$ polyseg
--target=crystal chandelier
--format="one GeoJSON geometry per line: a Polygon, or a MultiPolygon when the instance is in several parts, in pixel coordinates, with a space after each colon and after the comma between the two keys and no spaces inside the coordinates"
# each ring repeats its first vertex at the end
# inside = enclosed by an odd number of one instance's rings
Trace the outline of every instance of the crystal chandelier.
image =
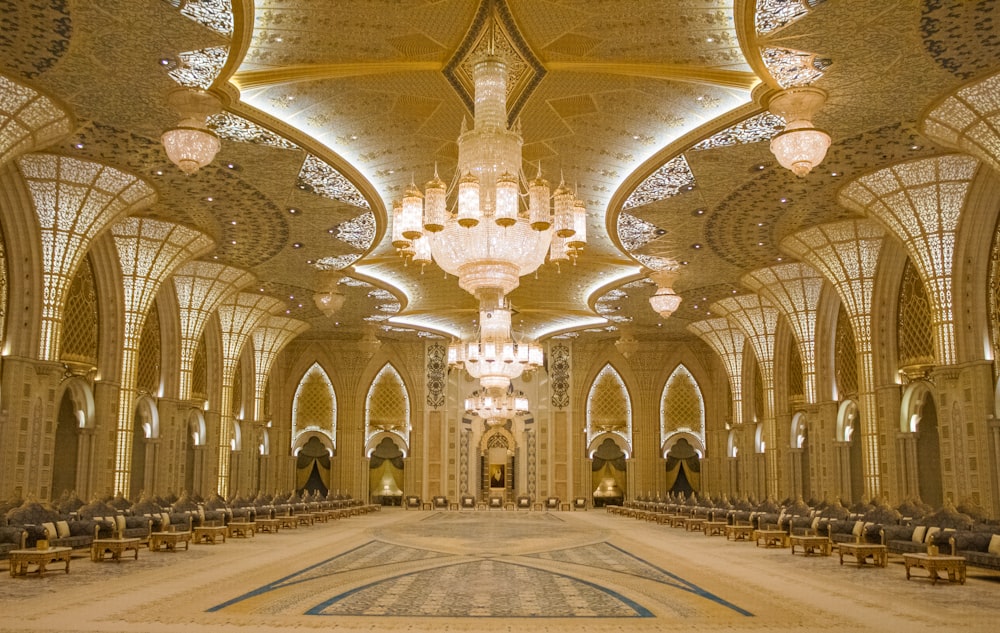
{"type": "Polygon", "coordinates": [[[804,177],[817,165],[822,162],[831,143],[831,138],[826,132],[813,126],[811,119],[825,103],[826,93],[819,89],[811,87],[795,87],[783,91],[772,97],[768,105],[769,109],[772,113],[785,119],[786,123],[785,129],[771,139],[770,148],[780,164],[800,177],[804,177]]]}
{"type": "Polygon", "coordinates": [[[221,148],[220,140],[215,133],[208,129],[205,123],[208,117],[219,112],[222,107],[216,97],[204,91],[184,88],[171,92],[168,96],[168,103],[172,109],[180,115],[181,119],[177,126],[164,132],[160,138],[169,159],[181,169],[185,174],[190,175],[210,163],[221,148]]]}
{"type": "Polygon", "coordinates": [[[339,289],[338,281],[339,273],[336,271],[320,271],[319,274],[320,279],[318,291],[313,295],[314,302],[319,310],[327,317],[331,317],[339,311],[345,303],[346,297],[339,289]]]}
{"type": "Polygon", "coordinates": [[[488,425],[502,424],[504,421],[530,413],[528,399],[521,391],[515,392],[511,388],[504,390],[478,390],[472,393],[470,397],[465,399],[465,413],[471,415],[475,415],[486,421],[488,425]]]}
{"type": "Polygon", "coordinates": [[[449,345],[448,354],[448,365],[464,368],[471,376],[479,379],[480,385],[487,390],[505,390],[509,388],[512,380],[524,372],[540,367],[543,362],[543,353],[540,345],[528,342],[519,342],[514,339],[511,327],[511,312],[509,308],[497,307],[498,308],[480,310],[480,330],[478,339],[467,342],[456,342],[449,345]]]}
{"type": "Polygon", "coordinates": [[[649,300],[651,306],[662,318],[667,318],[675,312],[683,299],[671,288],[676,279],[678,271],[670,269],[664,269],[652,272],[647,276],[656,283],[657,289],[649,300]]]}
{"type": "Polygon", "coordinates": [[[518,287],[520,277],[535,271],[550,253],[553,260],[576,258],[585,246],[587,213],[584,204],[563,184],[551,193],[548,183],[540,177],[527,181],[522,172],[522,140],[518,123],[512,130],[507,125],[507,67],[504,59],[488,53],[474,62],[473,77],[475,92],[474,127],[470,130],[464,120],[458,142],[458,169],[451,190],[436,174],[422,192],[412,183],[393,212],[393,244],[400,254],[423,264],[432,259],[447,272],[458,277],[460,287],[481,299],[484,292],[506,295],[518,287]],[[449,208],[449,193],[454,193],[454,206],[449,208]]]}

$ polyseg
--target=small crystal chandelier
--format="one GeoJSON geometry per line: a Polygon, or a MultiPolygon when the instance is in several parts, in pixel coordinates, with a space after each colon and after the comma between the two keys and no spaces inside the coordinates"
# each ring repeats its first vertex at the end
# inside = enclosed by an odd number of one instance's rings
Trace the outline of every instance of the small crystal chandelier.
{"type": "Polygon", "coordinates": [[[615,341],[615,347],[622,356],[627,359],[639,349],[639,342],[630,330],[625,330],[623,329],[618,340],[615,341]]]}
{"type": "Polygon", "coordinates": [[[479,379],[480,385],[487,390],[505,390],[511,385],[511,381],[525,372],[543,366],[543,352],[540,345],[523,341],[519,342],[514,339],[511,327],[511,310],[505,307],[480,310],[480,331],[477,339],[467,342],[455,342],[448,346],[448,364],[457,367],[462,367],[472,376],[479,379]]]}
{"type": "Polygon", "coordinates": [[[823,160],[831,143],[831,137],[826,132],[813,126],[811,119],[825,105],[826,93],[818,88],[808,87],[794,87],[782,91],[770,99],[768,106],[772,113],[785,119],[786,123],[785,129],[771,139],[770,148],[779,163],[799,177],[803,177],[823,160]]]}
{"type": "Polygon", "coordinates": [[[210,163],[221,148],[221,144],[217,135],[206,127],[206,119],[222,110],[218,99],[205,91],[183,88],[171,92],[168,96],[168,103],[172,109],[180,115],[181,119],[177,126],[164,132],[160,138],[169,159],[181,169],[185,174],[190,175],[210,163]]]}
{"type": "Polygon", "coordinates": [[[465,413],[471,415],[475,415],[486,421],[488,425],[502,424],[507,420],[530,414],[528,398],[520,391],[515,392],[511,387],[505,390],[490,389],[478,390],[472,393],[470,397],[465,399],[465,413]]]}
{"type": "Polygon", "coordinates": [[[678,271],[671,269],[664,269],[651,272],[648,277],[656,283],[657,289],[649,300],[651,306],[662,318],[667,318],[675,312],[681,303],[682,298],[673,291],[672,286],[676,279],[678,271]]]}
{"type": "Polygon", "coordinates": [[[317,291],[313,296],[314,302],[319,310],[327,317],[331,317],[339,311],[343,306],[347,297],[340,291],[338,281],[339,275],[338,271],[330,270],[323,270],[319,272],[319,287],[317,291]]]}
{"type": "Polygon", "coordinates": [[[473,65],[475,96],[474,127],[470,130],[464,120],[458,140],[458,168],[451,188],[435,174],[422,193],[412,182],[393,212],[392,242],[399,254],[420,264],[432,259],[445,271],[458,277],[460,287],[480,299],[483,293],[506,295],[518,287],[520,277],[535,271],[549,254],[552,260],[577,258],[586,244],[587,207],[563,184],[551,193],[548,183],[539,176],[529,181],[522,174],[522,139],[518,123],[512,129],[507,127],[507,65],[503,59],[491,53],[482,55],[473,65]],[[448,197],[455,191],[454,208],[449,209],[448,197]]]}

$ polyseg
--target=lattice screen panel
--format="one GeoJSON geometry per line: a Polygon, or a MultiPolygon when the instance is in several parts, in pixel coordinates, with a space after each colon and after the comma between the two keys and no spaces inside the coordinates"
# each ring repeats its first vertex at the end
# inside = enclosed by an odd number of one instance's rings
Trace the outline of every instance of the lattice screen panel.
{"type": "Polygon", "coordinates": [[[327,436],[335,447],[337,412],[337,398],[332,384],[327,374],[319,365],[314,363],[305,373],[299,383],[293,400],[292,419],[292,438],[293,444],[300,434],[309,431],[320,432],[327,436]]]}
{"type": "Polygon", "coordinates": [[[241,358],[235,365],[232,386],[232,393],[230,405],[230,412],[233,418],[239,418],[243,407],[243,363],[241,358]]]}
{"type": "Polygon", "coordinates": [[[842,304],[838,312],[835,339],[835,372],[837,389],[840,400],[859,394],[857,355],[854,332],[848,315],[842,304]]]}
{"type": "Polygon", "coordinates": [[[207,351],[204,334],[198,340],[192,365],[191,393],[191,397],[203,400],[207,399],[207,351]]]}
{"type": "Polygon", "coordinates": [[[941,145],[961,150],[991,164],[994,169],[1000,173],[1000,101],[997,97],[1000,92],[1000,72],[977,82],[962,87],[943,101],[929,113],[924,123],[924,132],[941,145]]]}
{"type": "Polygon", "coordinates": [[[600,433],[609,432],[614,433],[624,438],[630,447],[632,443],[632,420],[630,396],[621,376],[610,364],[606,364],[596,376],[588,392],[586,412],[588,445],[600,433]]]}
{"type": "Polygon", "coordinates": [[[292,340],[310,327],[309,323],[282,316],[269,316],[252,333],[253,348],[255,361],[254,406],[254,420],[263,421],[269,416],[269,409],[267,384],[272,365],[279,352],[292,340]]]}
{"type": "Polygon", "coordinates": [[[901,163],[861,177],[851,182],[840,191],[838,201],[844,206],[876,218],[903,242],[910,257],[925,283],[931,304],[938,362],[943,365],[951,365],[957,361],[952,303],[952,274],[955,242],[958,224],[972,180],[980,163],[969,155],[947,155],[901,163]]]}
{"type": "Polygon", "coordinates": [[[19,158],[17,162],[33,200],[40,231],[43,278],[42,317],[39,356],[41,360],[55,360],[59,350],[66,293],[72,276],[89,249],[91,241],[106,227],[120,217],[143,209],[155,201],[157,195],[148,184],[137,177],[98,163],[48,154],[31,154],[19,158]]]}
{"type": "Polygon", "coordinates": [[[908,259],[905,266],[900,287],[897,320],[897,338],[899,363],[900,367],[919,365],[932,365],[935,361],[931,304],[924,285],[916,269],[908,259]]]}
{"type": "Polygon", "coordinates": [[[788,393],[790,398],[804,398],[805,394],[805,385],[802,358],[798,346],[795,341],[791,341],[788,367],[788,393]]]}
{"type": "Polygon", "coordinates": [[[662,392],[660,406],[661,430],[661,444],[674,432],[680,430],[686,430],[700,437],[704,442],[704,427],[705,415],[703,395],[696,381],[688,369],[683,365],[679,365],[669,377],[662,392]]]}
{"type": "Polygon", "coordinates": [[[366,396],[366,441],[380,431],[391,431],[402,437],[409,446],[410,420],[410,405],[409,396],[402,379],[393,366],[386,364],[378,373],[370,386],[366,396]]]}
{"type": "Polygon", "coordinates": [[[154,301],[146,317],[139,343],[137,360],[136,387],[139,391],[154,395],[158,392],[160,380],[161,336],[159,319],[156,300],[154,301]]]}
{"type": "Polygon", "coordinates": [[[16,156],[43,147],[72,132],[70,115],[53,101],[27,86],[23,85],[8,77],[0,75],[0,166],[16,156]]]}
{"type": "Polygon", "coordinates": [[[742,331],[727,319],[723,318],[718,318],[695,322],[688,325],[687,330],[693,333],[703,340],[719,355],[722,360],[728,376],[731,399],[731,419],[735,425],[743,424],[742,410],[742,376],[743,350],[745,342],[745,336],[742,331]]]}
{"type": "Polygon", "coordinates": [[[255,280],[253,275],[240,269],[212,262],[192,261],[181,266],[174,275],[172,279],[179,310],[181,355],[180,360],[180,399],[187,399],[190,395],[191,368],[196,347],[209,317],[228,296],[255,280]]]}
{"type": "MultiPolygon", "coordinates": [[[[64,362],[78,363],[96,368],[98,349],[98,304],[95,279],[89,258],[84,257],[70,285],[67,295],[66,305],[63,312],[63,338],[60,351],[60,359],[64,362]]],[[[6,282],[2,291],[6,293],[6,282]]]]}

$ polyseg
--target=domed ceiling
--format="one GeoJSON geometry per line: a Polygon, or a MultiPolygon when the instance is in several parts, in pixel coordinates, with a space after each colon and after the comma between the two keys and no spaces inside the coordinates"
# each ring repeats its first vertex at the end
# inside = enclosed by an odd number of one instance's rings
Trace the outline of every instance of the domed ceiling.
{"type": "Polygon", "coordinates": [[[777,247],[783,237],[813,224],[852,216],[835,202],[842,182],[878,166],[938,151],[916,133],[918,118],[937,96],[997,63],[996,41],[977,36],[976,24],[993,12],[990,3],[866,3],[813,0],[365,0],[326,2],[311,0],[0,1],[5,35],[0,40],[1,70],[70,106],[78,126],[73,136],[50,151],[92,158],[149,178],[160,202],[142,213],[198,227],[219,245],[207,258],[248,270],[260,281],[253,289],[285,301],[287,313],[312,324],[305,338],[357,338],[369,326],[385,337],[456,336],[474,330],[477,302],[436,265],[414,266],[398,256],[390,241],[390,209],[411,181],[421,185],[437,172],[448,182],[456,171],[458,134],[473,112],[469,59],[483,49],[501,50],[511,63],[508,117],[522,127],[524,174],[565,182],[588,207],[588,244],[575,264],[545,264],[510,295],[516,329],[536,339],[554,335],[614,336],[625,327],[640,337],[690,338],[685,325],[710,315],[709,304],[740,291],[743,274],[788,259],[777,247]],[[807,85],[823,88],[830,96],[815,122],[834,138],[825,162],[802,179],[776,164],[767,143],[785,124],[763,107],[779,89],[807,85]],[[209,120],[223,147],[211,165],[188,177],[167,160],[158,137],[179,120],[167,105],[167,94],[181,86],[204,89],[220,97],[224,111],[209,120]],[[677,266],[681,308],[667,320],[649,308],[649,270],[677,266]],[[324,270],[338,270],[346,306],[330,318],[312,303],[324,270]]]}

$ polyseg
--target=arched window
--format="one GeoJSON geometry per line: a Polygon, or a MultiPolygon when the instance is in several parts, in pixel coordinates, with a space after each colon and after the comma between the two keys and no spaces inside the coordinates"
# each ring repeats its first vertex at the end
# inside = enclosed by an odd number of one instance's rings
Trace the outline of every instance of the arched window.
{"type": "MultiPolygon", "coordinates": [[[[700,440],[700,446],[704,446],[705,432],[705,409],[703,395],[694,377],[682,363],[668,377],[661,395],[660,408],[660,445],[664,448],[676,434],[691,434],[700,440]]],[[[698,447],[699,442],[693,442],[692,446],[698,447]]]]}
{"type": "Polygon", "coordinates": [[[589,448],[594,439],[603,433],[610,433],[623,438],[631,454],[632,438],[632,420],[630,396],[621,376],[610,364],[606,364],[597,375],[592,384],[587,397],[586,418],[587,443],[589,448]]]}
{"type": "Polygon", "coordinates": [[[298,440],[305,434],[310,433],[314,434],[319,433],[328,439],[331,446],[336,447],[337,401],[333,386],[327,374],[318,363],[314,363],[305,373],[299,383],[294,396],[292,414],[292,448],[302,445],[298,440]]]}
{"type": "Polygon", "coordinates": [[[373,380],[366,395],[365,417],[366,447],[371,441],[379,433],[388,433],[400,437],[405,443],[404,451],[408,451],[410,434],[410,402],[408,392],[400,375],[390,363],[382,367],[373,380]]]}

